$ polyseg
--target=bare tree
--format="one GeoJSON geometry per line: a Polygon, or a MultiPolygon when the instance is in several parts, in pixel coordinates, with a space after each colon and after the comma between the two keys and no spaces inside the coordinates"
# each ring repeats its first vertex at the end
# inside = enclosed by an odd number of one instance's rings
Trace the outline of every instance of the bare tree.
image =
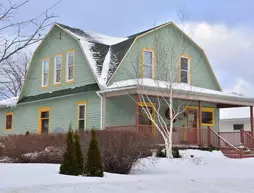
{"type": "MultiPolygon", "coordinates": [[[[134,79],[137,90],[138,101],[132,94],[128,94],[141,108],[155,128],[163,138],[165,145],[166,155],[168,158],[172,157],[172,134],[175,120],[186,110],[186,106],[195,98],[191,84],[178,83],[179,80],[187,83],[191,80],[191,76],[195,73],[197,65],[202,58],[202,56],[196,61],[192,60],[191,56],[188,56],[188,49],[186,49],[190,43],[190,40],[184,32],[187,25],[187,21],[189,18],[183,12],[179,12],[181,19],[181,27],[170,28],[166,28],[162,31],[162,30],[153,31],[152,40],[146,47],[148,48],[147,57],[145,52],[141,53],[131,53],[128,59],[135,70],[135,74],[129,72],[129,78],[131,75],[134,79]],[[167,119],[165,119],[165,112],[162,112],[162,107],[166,107],[168,108],[167,119]],[[144,63],[153,63],[148,60],[153,60],[155,67],[151,65],[146,67],[144,63]],[[195,67],[190,68],[190,62],[195,63],[195,67]],[[154,49],[150,53],[151,44],[154,49]],[[183,71],[180,74],[179,71],[183,71]]],[[[141,50],[143,46],[136,43],[137,49],[141,50]]]]}
{"type": "Polygon", "coordinates": [[[53,13],[49,13],[53,7],[54,7],[63,0],[58,0],[57,2],[42,13],[25,21],[19,21],[16,16],[18,12],[30,2],[30,0],[24,0],[20,3],[15,3],[11,0],[5,1],[0,1],[0,60],[0,66],[9,58],[25,48],[29,47],[29,46],[38,42],[44,37],[44,32],[52,22],[52,19],[56,17],[53,13]]]}
{"type": "Polygon", "coordinates": [[[0,83],[0,98],[7,98],[16,97],[18,96],[20,92],[26,76],[29,62],[31,57],[31,54],[24,53],[20,53],[10,57],[2,63],[2,65],[0,69],[0,78],[1,76],[0,83]]]}

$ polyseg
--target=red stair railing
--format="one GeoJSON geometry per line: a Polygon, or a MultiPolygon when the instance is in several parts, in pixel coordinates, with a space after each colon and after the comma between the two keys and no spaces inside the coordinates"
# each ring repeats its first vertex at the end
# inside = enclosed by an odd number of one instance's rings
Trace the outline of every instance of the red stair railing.
{"type": "Polygon", "coordinates": [[[245,146],[249,148],[254,148],[254,138],[250,133],[252,132],[248,131],[240,130],[240,133],[241,143],[245,146]]]}

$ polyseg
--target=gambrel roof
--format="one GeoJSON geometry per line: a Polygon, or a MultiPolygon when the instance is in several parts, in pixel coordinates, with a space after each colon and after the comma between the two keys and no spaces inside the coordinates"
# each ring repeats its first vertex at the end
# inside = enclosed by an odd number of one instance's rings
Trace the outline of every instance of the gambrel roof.
{"type": "MultiPolygon", "coordinates": [[[[149,29],[123,38],[119,38],[100,34],[86,31],[80,29],[57,23],[56,25],[71,35],[78,40],[82,49],[99,84],[101,88],[106,88],[107,83],[113,75],[130,48],[137,38],[141,37],[151,32],[161,28],[169,25],[173,25],[177,30],[182,31],[172,22],[168,22],[163,24],[149,29]]],[[[221,90],[221,88],[214,73],[212,69],[205,53],[193,40],[183,33],[188,39],[196,45],[198,49],[200,49],[208,63],[211,71],[217,84],[219,89],[221,90]]]]}
{"type": "Polygon", "coordinates": [[[78,40],[85,55],[87,59],[94,74],[99,82],[100,86],[105,87],[107,82],[112,76],[121,62],[124,57],[131,46],[137,37],[147,33],[163,26],[167,25],[172,22],[169,22],[141,32],[128,36],[124,38],[119,38],[100,34],[81,30],[82,29],[75,28],[65,25],[57,23],[56,25],[58,26],[66,32],[70,34],[78,40]]]}

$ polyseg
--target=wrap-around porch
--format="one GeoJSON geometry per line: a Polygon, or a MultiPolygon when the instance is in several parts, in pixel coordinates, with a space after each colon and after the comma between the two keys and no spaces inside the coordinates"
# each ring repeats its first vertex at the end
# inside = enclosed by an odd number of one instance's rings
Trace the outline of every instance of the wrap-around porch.
{"type": "MultiPolygon", "coordinates": [[[[172,97],[177,100],[187,101],[184,111],[177,117],[173,127],[172,138],[173,146],[205,146],[224,147],[233,146],[230,141],[226,140],[220,135],[219,120],[219,109],[223,108],[250,107],[250,115],[251,131],[241,131],[239,142],[254,147],[254,140],[253,136],[254,131],[253,122],[253,109],[254,103],[253,99],[231,95],[219,97],[213,93],[209,94],[203,92],[190,95],[189,92],[187,97],[183,92],[179,95],[175,92],[172,97]]],[[[127,105],[134,105],[135,111],[132,116],[135,120],[130,123],[126,122],[124,124],[112,125],[104,125],[105,129],[129,130],[137,132],[147,133],[158,138],[158,143],[163,143],[161,135],[155,125],[148,119],[146,114],[142,110],[142,105],[145,101],[140,100],[140,94],[136,88],[127,88],[125,89],[103,92],[104,103],[104,107],[106,107],[108,101],[122,97],[132,98],[132,104],[130,103],[127,105]]],[[[151,98],[168,97],[168,93],[160,93],[149,90],[142,90],[142,95],[145,95],[151,98]]],[[[153,107],[147,102],[145,102],[156,120],[156,115],[152,113],[153,107]]],[[[102,118],[107,121],[107,114],[105,111],[102,118]]],[[[122,108],[123,112],[126,104],[122,104],[117,108],[122,108]]],[[[167,107],[162,110],[161,114],[166,114],[167,107]]],[[[156,99],[153,103],[156,105],[156,99]]],[[[128,117],[132,117],[129,114],[128,117]]]]}

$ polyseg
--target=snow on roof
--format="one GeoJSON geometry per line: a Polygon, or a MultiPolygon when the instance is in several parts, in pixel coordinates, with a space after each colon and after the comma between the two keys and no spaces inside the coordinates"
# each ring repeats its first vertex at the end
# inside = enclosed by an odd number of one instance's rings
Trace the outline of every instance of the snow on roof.
{"type": "MultiPolygon", "coordinates": [[[[152,79],[145,78],[143,79],[132,79],[116,82],[107,88],[109,89],[113,89],[125,87],[135,86],[140,85],[148,87],[168,88],[169,88],[170,84],[169,82],[156,80],[152,79]]],[[[205,88],[198,87],[183,83],[173,83],[172,86],[174,90],[190,91],[199,93],[216,95],[221,96],[225,96],[237,98],[241,99],[243,98],[247,99],[251,99],[251,98],[235,94],[218,91],[205,88]]]]}
{"type": "MultiPolygon", "coordinates": [[[[117,44],[124,41],[128,39],[129,38],[121,38],[109,36],[97,33],[91,32],[80,31],[76,32],[74,28],[74,31],[69,28],[64,28],[64,30],[70,34],[77,39],[78,39],[82,49],[91,67],[91,68],[96,76],[100,85],[100,86],[104,87],[105,86],[107,81],[110,62],[111,56],[111,51],[110,46],[117,44]],[[98,44],[102,44],[109,47],[108,48],[108,49],[105,57],[103,62],[102,63],[102,67],[101,74],[98,69],[98,65],[96,59],[98,59],[99,58],[95,56],[97,52],[93,51],[93,48],[96,43],[98,44]]],[[[103,60],[103,57],[100,58],[103,60]]]]}
{"type": "Polygon", "coordinates": [[[5,99],[0,101],[0,108],[3,107],[15,107],[18,101],[18,97],[11,97],[13,98],[5,99]]]}
{"type": "Polygon", "coordinates": [[[110,48],[107,54],[103,63],[102,73],[101,74],[98,80],[100,85],[105,88],[106,87],[107,79],[109,68],[111,56],[111,48],[110,48]]]}
{"type": "Polygon", "coordinates": [[[93,32],[85,32],[95,39],[97,43],[99,43],[111,46],[112,45],[119,43],[128,39],[129,38],[124,38],[114,37],[110,36],[97,33],[93,32]]]}

